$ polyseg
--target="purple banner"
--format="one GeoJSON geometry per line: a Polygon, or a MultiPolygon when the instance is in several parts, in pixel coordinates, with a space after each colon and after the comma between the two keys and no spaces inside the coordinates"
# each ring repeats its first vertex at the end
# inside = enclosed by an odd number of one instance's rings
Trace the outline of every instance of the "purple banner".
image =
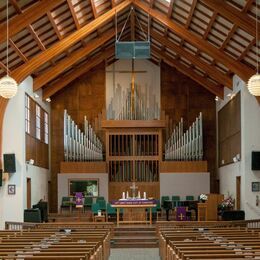
{"type": "Polygon", "coordinates": [[[186,207],[177,207],[176,210],[176,220],[179,221],[185,221],[187,220],[186,213],[186,207]]]}
{"type": "Polygon", "coordinates": [[[75,202],[76,206],[83,205],[83,193],[81,192],[76,192],[75,195],[75,202]]]}

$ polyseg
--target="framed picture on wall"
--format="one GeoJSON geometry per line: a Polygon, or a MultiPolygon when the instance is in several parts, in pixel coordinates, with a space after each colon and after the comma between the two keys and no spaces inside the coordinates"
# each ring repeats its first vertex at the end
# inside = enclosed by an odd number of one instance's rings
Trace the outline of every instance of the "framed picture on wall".
{"type": "Polygon", "coordinates": [[[260,190],[260,182],[252,182],[252,192],[259,192],[260,190]]]}
{"type": "Polygon", "coordinates": [[[13,185],[8,185],[8,194],[11,195],[15,195],[16,191],[16,185],[15,185],[11,184],[13,185]]]}

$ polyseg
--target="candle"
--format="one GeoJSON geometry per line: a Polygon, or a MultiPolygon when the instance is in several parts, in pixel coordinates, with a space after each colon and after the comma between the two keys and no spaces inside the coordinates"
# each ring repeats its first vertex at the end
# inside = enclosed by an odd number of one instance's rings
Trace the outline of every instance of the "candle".
{"type": "Polygon", "coordinates": [[[146,199],[146,192],[143,193],[143,198],[146,199]]]}
{"type": "Polygon", "coordinates": [[[122,195],[122,199],[125,199],[125,192],[123,192],[122,195]]]}

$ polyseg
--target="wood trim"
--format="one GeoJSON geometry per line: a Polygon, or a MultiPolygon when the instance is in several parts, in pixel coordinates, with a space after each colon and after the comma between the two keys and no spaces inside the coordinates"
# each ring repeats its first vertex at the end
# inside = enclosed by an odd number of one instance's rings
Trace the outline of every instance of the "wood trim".
{"type": "Polygon", "coordinates": [[[204,77],[194,72],[189,68],[185,66],[176,60],[168,56],[163,52],[154,48],[152,48],[152,52],[159,56],[162,60],[170,66],[175,68],[182,73],[195,81],[200,85],[207,89],[208,90],[213,94],[223,99],[224,95],[224,89],[223,87],[219,85],[215,85],[204,77]]]}
{"type": "MultiPolygon", "coordinates": [[[[57,6],[61,3],[65,1],[63,0],[45,0],[39,2],[35,4],[31,7],[29,8],[21,14],[15,17],[9,21],[9,38],[10,38],[19,32],[24,28],[45,14],[46,14],[47,11],[51,10],[57,6]]],[[[6,39],[6,23],[2,23],[0,26],[0,32],[1,30],[0,39],[0,43],[7,40],[6,39]]]]}
{"type": "Polygon", "coordinates": [[[101,125],[102,128],[140,128],[165,128],[166,124],[165,125],[165,120],[124,120],[102,120],[101,125]]]}
{"type": "Polygon", "coordinates": [[[3,167],[2,158],[3,135],[3,124],[5,111],[9,100],[2,97],[0,97],[0,168],[2,168],[3,167]]]}
{"type": "Polygon", "coordinates": [[[112,9],[108,11],[94,20],[68,36],[58,42],[48,49],[35,56],[27,62],[16,69],[10,75],[19,83],[41,66],[45,63],[49,61],[60,54],[65,51],[74,44],[82,39],[94,31],[114,17],[116,12],[119,12],[127,8],[131,4],[132,0],[126,0],[121,3],[112,9]]]}
{"type": "Polygon", "coordinates": [[[56,65],[52,67],[48,70],[39,76],[34,79],[34,84],[33,88],[35,92],[50,81],[54,79],[65,70],[70,67],[77,62],[82,59],[82,57],[89,55],[94,50],[102,45],[107,41],[112,38],[115,34],[115,30],[111,29],[97,38],[93,40],[84,47],[71,54],[70,56],[64,59],[56,65]]]}
{"type": "MultiPolygon", "coordinates": [[[[256,25],[254,20],[249,16],[245,13],[240,11],[228,4],[227,4],[222,0],[202,0],[206,6],[207,6],[224,16],[229,20],[253,36],[256,37],[256,25]]],[[[258,37],[258,39],[260,35],[259,33],[258,37]]]]}
{"type": "Polygon", "coordinates": [[[179,25],[158,10],[152,9],[146,4],[144,2],[133,0],[134,5],[144,11],[174,32],[186,41],[190,43],[202,51],[210,55],[214,59],[218,61],[227,67],[239,76],[243,80],[247,83],[248,79],[256,72],[254,70],[241,63],[225,54],[225,53],[215,47],[205,40],[193,33],[188,30],[183,26],[179,25]]]}
{"type": "Polygon", "coordinates": [[[182,48],[174,43],[169,41],[167,37],[164,37],[159,34],[154,30],[151,30],[151,35],[154,39],[162,44],[168,48],[172,49],[173,50],[183,57],[187,59],[204,71],[211,77],[217,81],[221,84],[228,87],[228,88],[232,89],[233,85],[232,80],[232,78],[217,70],[210,65],[205,62],[201,60],[197,57],[186,51],[182,48]]]}
{"type": "Polygon", "coordinates": [[[200,172],[208,172],[208,168],[207,161],[164,161],[160,163],[160,173],[188,173],[195,172],[193,173],[200,172]]]}
{"type": "Polygon", "coordinates": [[[102,62],[108,57],[114,55],[114,47],[112,47],[112,48],[101,54],[90,59],[85,63],[80,66],[80,67],[63,77],[55,83],[50,85],[47,87],[43,88],[43,100],[47,99],[46,98],[50,97],[66,86],[71,82],[90,70],[102,62]]]}
{"type": "Polygon", "coordinates": [[[70,174],[73,173],[83,173],[81,174],[87,173],[91,173],[95,174],[100,173],[107,173],[107,171],[106,162],[102,161],[98,161],[100,162],[61,162],[60,165],[60,173],[70,174]]]}

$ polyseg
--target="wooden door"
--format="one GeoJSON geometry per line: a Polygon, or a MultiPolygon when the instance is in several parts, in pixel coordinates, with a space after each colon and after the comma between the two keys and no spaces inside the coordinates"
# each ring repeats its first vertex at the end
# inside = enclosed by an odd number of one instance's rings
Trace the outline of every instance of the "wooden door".
{"type": "Polygon", "coordinates": [[[236,179],[236,209],[239,210],[240,210],[241,196],[241,176],[237,176],[236,179]]]}
{"type": "Polygon", "coordinates": [[[31,178],[27,178],[27,207],[28,209],[31,208],[31,178]]]}

